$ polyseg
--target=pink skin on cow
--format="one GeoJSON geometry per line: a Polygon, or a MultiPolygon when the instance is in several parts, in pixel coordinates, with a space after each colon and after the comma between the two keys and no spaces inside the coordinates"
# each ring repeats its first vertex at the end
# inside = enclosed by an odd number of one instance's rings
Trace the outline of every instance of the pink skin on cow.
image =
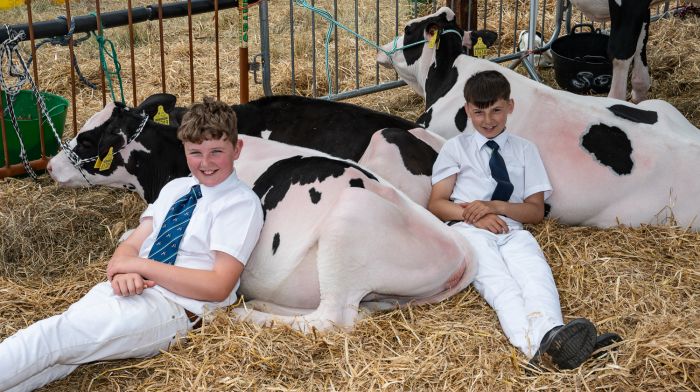
{"type": "MultiPolygon", "coordinates": [[[[259,244],[255,249],[241,279],[240,293],[255,300],[247,304],[254,310],[234,309],[239,316],[261,324],[274,320],[288,323],[305,332],[312,328],[351,327],[359,316],[358,308],[384,309],[411,302],[415,304],[437,302],[457,293],[468,285],[475,272],[468,245],[460,236],[388,184],[366,179],[362,182],[365,188],[349,188],[348,181],[364,176],[359,170],[349,169],[343,175],[304,185],[294,184],[275,208],[268,211],[259,244]],[[315,205],[308,200],[311,188],[322,195],[315,205]],[[275,253],[269,245],[276,234],[281,241],[275,253]]],[[[243,182],[252,183],[273,163],[283,158],[296,156],[308,151],[297,147],[241,135],[246,146],[237,162],[237,171],[243,182]]]]}
{"type": "MultiPolygon", "coordinates": [[[[665,101],[648,100],[636,105],[609,98],[576,95],[540,84],[498,64],[460,54],[453,63],[459,75],[454,86],[431,106],[433,120],[427,128],[448,139],[460,133],[453,123],[454,115],[464,104],[463,89],[466,79],[474,73],[485,70],[497,70],[505,75],[511,85],[515,108],[508,120],[507,130],[533,141],[537,145],[555,191],[547,201],[553,207],[549,216],[567,224],[609,227],[620,223],[634,226],[665,222],[672,214],[679,225],[700,229],[700,206],[697,202],[697,196],[700,192],[700,181],[696,181],[696,167],[700,166],[700,131],[685,119],[681,113],[665,101]],[[602,163],[582,146],[582,140],[592,127],[600,124],[620,128],[632,145],[631,159],[633,167],[630,173],[622,175],[602,163]],[[615,115],[608,108],[618,104],[631,109],[655,112],[659,119],[653,124],[631,121],[615,115]]],[[[435,57],[435,50],[424,45],[419,60],[409,67],[402,53],[398,51],[393,57],[393,64],[400,76],[425,83],[430,65],[435,57]]],[[[383,53],[379,53],[378,62],[391,67],[391,62],[383,53]]],[[[442,8],[435,14],[443,12],[454,17],[454,13],[447,8],[442,8]]],[[[396,46],[403,46],[402,36],[396,46]]],[[[391,50],[393,42],[383,47],[391,50]]],[[[417,92],[421,93],[426,89],[423,85],[417,92]]]]}

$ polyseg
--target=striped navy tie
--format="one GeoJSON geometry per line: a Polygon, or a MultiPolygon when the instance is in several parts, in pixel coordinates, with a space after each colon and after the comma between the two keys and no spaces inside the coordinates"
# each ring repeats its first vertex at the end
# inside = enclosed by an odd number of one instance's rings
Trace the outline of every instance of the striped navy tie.
{"type": "Polygon", "coordinates": [[[195,207],[198,199],[202,196],[201,192],[200,185],[194,185],[189,192],[177,200],[170,208],[148,257],[150,259],[163,262],[167,264],[174,264],[176,259],[180,243],[195,207]]]}
{"type": "Polygon", "coordinates": [[[490,140],[486,142],[487,146],[492,149],[492,154],[489,163],[492,177],[497,181],[497,185],[493,193],[491,200],[495,200],[508,201],[513,192],[514,187],[510,180],[504,160],[498,151],[499,146],[495,141],[490,140]]]}

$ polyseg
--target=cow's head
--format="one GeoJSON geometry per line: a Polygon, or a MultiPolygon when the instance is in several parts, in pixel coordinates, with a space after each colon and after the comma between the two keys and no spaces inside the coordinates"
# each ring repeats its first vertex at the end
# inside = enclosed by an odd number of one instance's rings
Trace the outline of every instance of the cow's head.
{"type": "Polygon", "coordinates": [[[471,48],[473,43],[479,38],[489,47],[497,40],[497,33],[487,30],[466,32],[457,25],[454,12],[449,7],[442,7],[433,14],[411,20],[404,29],[404,35],[398,37],[383,46],[377,57],[378,64],[388,67],[393,67],[402,79],[418,93],[425,97],[425,84],[431,69],[447,69],[452,68],[455,59],[471,48]]]}
{"type": "Polygon", "coordinates": [[[47,168],[52,178],[62,186],[77,187],[85,187],[93,185],[102,185],[129,189],[137,192],[149,203],[156,197],[162,185],[171,179],[188,174],[181,143],[176,138],[177,127],[182,111],[175,108],[175,97],[169,94],[158,94],[148,98],[136,108],[129,108],[120,103],[108,103],[102,110],[91,117],[80,130],[75,138],[66,143],[63,149],[49,163],[47,168]],[[164,112],[168,119],[162,118],[164,112]]]}

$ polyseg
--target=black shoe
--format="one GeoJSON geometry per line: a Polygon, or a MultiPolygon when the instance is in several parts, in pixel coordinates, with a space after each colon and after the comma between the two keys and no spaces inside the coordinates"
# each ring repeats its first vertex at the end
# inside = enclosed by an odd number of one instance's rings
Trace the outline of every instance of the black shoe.
{"type": "Polygon", "coordinates": [[[544,354],[548,354],[559,369],[572,369],[581,365],[584,361],[588,359],[593,351],[597,338],[597,332],[595,326],[587,319],[580,318],[572,321],[565,325],[556,327],[547,332],[543,338],[537,351],[531,360],[530,364],[537,366],[544,354]]]}
{"type": "Polygon", "coordinates": [[[596,352],[595,358],[599,358],[603,356],[606,352],[612,349],[601,350],[615,343],[622,341],[623,339],[621,336],[615,333],[606,333],[597,337],[594,347],[593,351],[596,352]]]}

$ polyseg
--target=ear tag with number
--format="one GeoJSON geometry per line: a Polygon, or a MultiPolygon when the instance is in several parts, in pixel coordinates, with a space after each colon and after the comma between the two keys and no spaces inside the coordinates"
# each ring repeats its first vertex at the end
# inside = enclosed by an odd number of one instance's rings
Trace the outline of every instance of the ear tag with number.
{"type": "Polygon", "coordinates": [[[428,43],[428,47],[432,49],[432,48],[436,48],[439,47],[438,35],[438,31],[436,29],[433,33],[433,34],[428,43]]]}
{"type": "Polygon", "coordinates": [[[484,58],[486,55],[487,50],[487,46],[483,41],[481,37],[479,37],[476,43],[473,47],[473,53],[475,57],[480,58],[484,58]]]}
{"type": "Polygon", "coordinates": [[[111,166],[113,159],[113,147],[110,147],[110,148],[101,163],[99,170],[102,171],[108,170],[111,166]]]}
{"type": "Polygon", "coordinates": [[[158,123],[165,125],[170,125],[169,116],[165,111],[162,105],[159,105],[157,111],[158,112],[154,115],[153,120],[158,123]]]}

